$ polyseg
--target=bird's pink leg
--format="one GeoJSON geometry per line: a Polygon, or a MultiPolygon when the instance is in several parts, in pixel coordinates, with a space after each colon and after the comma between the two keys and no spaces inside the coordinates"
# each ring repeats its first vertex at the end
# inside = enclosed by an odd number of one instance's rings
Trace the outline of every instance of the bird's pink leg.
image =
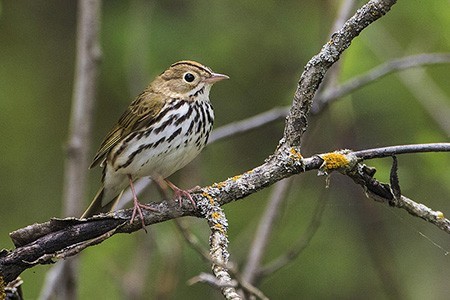
{"type": "Polygon", "coordinates": [[[144,217],[141,209],[145,209],[153,211],[159,211],[147,205],[141,204],[138,199],[136,194],[133,182],[132,177],[131,175],[128,175],[129,183],[131,190],[132,193],[134,206],[132,216],[130,221],[130,225],[134,220],[136,216],[136,213],[138,213],[141,220],[142,226],[142,227],[146,233],[147,231],[145,227],[144,218],[144,217]]]}

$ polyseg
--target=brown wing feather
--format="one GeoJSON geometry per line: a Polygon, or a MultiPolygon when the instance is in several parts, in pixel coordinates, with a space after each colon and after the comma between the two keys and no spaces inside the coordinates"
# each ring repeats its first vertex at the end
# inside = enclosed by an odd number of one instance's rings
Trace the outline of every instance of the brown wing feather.
{"type": "Polygon", "coordinates": [[[161,94],[148,90],[146,90],[137,97],[130,105],[110,132],[106,135],[89,168],[93,168],[106,158],[106,156],[110,149],[114,147],[118,142],[127,136],[131,132],[141,129],[144,125],[148,125],[150,121],[156,117],[161,110],[165,103],[164,98],[161,94]]]}

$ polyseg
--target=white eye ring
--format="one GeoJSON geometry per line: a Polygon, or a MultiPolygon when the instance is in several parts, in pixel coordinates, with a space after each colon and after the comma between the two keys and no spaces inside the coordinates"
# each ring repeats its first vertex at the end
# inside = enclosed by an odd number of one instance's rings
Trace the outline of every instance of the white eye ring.
{"type": "Polygon", "coordinates": [[[190,83],[194,81],[195,79],[195,75],[189,72],[186,72],[183,76],[183,80],[186,82],[190,83]]]}

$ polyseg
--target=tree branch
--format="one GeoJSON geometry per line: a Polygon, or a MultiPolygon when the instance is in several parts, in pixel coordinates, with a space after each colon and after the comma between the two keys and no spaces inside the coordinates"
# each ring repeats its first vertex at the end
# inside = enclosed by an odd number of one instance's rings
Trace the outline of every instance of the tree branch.
{"type": "MultiPolygon", "coordinates": [[[[198,208],[194,209],[188,200],[180,207],[175,201],[170,200],[148,204],[158,211],[144,211],[144,224],[149,225],[185,216],[206,217],[205,212],[209,209],[206,205],[212,198],[220,206],[245,197],[261,189],[290,176],[312,170],[320,170],[324,174],[337,170],[353,179],[357,183],[363,187],[367,195],[376,200],[404,209],[414,216],[419,217],[437,226],[446,232],[450,234],[450,223],[441,212],[432,210],[403,196],[395,201],[389,185],[378,181],[373,177],[375,170],[359,163],[363,159],[374,158],[373,152],[382,153],[381,148],[366,150],[359,153],[350,151],[336,152],[317,155],[307,158],[302,158],[294,148],[280,147],[275,154],[262,165],[242,174],[204,188],[199,192],[192,195],[198,204],[198,208]],[[343,164],[336,164],[336,158],[342,159],[343,164]]],[[[17,249],[10,251],[3,250],[0,254],[0,274],[3,274],[5,282],[13,280],[24,270],[38,264],[46,264],[51,263],[55,260],[75,255],[87,247],[97,244],[117,233],[129,233],[142,229],[140,219],[129,225],[133,209],[126,209],[93,217],[86,220],[79,220],[72,218],[62,219],[53,219],[44,223],[31,225],[10,234],[17,249]]],[[[450,151],[450,143],[436,145],[437,151],[450,151]]],[[[417,145],[417,151],[430,151],[433,145],[427,144],[422,147],[417,145]]],[[[383,157],[392,155],[393,151],[387,151],[376,156],[383,157]]],[[[412,145],[407,145],[404,149],[410,149],[412,145]]]]}
{"type": "MultiPolygon", "coordinates": [[[[97,88],[97,82],[101,53],[99,40],[101,5],[101,0],[79,0],[78,5],[76,63],[75,70],[71,112],[69,127],[69,136],[66,148],[63,201],[63,215],[68,216],[78,215],[82,209],[81,205],[84,203],[86,188],[87,174],[92,126],[92,118],[97,88]]],[[[77,265],[76,260],[67,260],[54,267],[47,273],[45,283],[40,296],[42,300],[49,299],[57,294],[56,298],[76,299],[77,265]]]]}
{"type": "Polygon", "coordinates": [[[248,253],[246,263],[242,273],[242,279],[254,285],[257,280],[261,266],[261,262],[272,233],[273,226],[279,214],[280,210],[279,208],[285,199],[292,181],[292,176],[291,178],[280,181],[275,184],[268,204],[262,216],[253,240],[249,248],[250,249],[248,253]]]}
{"type": "Polygon", "coordinates": [[[353,92],[354,91],[380,78],[399,71],[434,64],[446,64],[450,63],[450,53],[428,53],[424,54],[413,55],[397,59],[394,59],[378,66],[369,71],[365,74],[354,78],[338,86],[329,88],[318,94],[317,98],[312,107],[312,113],[316,113],[322,110],[325,106],[338,99],[353,92]]]}
{"type": "Polygon", "coordinates": [[[372,23],[387,13],[396,2],[396,0],[372,0],[359,9],[344,25],[341,29],[332,34],[331,38],[328,43],[324,45],[319,54],[313,57],[307,64],[298,84],[286,123],[284,134],[284,142],[291,147],[299,147],[301,144],[301,139],[307,127],[307,120],[314,96],[328,69],[338,60],[340,56],[350,45],[352,40],[364,29],[372,23]]]}
{"type": "Polygon", "coordinates": [[[204,198],[197,203],[203,215],[207,220],[211,230],[210,241],[210,255],[212,263],[212,269],[213,273],[222,287],[220,289],[225,299],[236,300],[241,299],[232,283],[232,280],[227,268],[229,256],[227,235],[228,229],[228,222],[222,209],[213,197],[205,193],[203,193],[204,198]]]}
{"type": "Polygon", "coordinates": [[[298,257],[303,250],[307,247],[320,226],[321,219],[327,203],[326,197],[320,197],[323,198],[318,201],[311,220],[305,232],[294,244],[287,252],[275,259],[259,269],[256,275],[256,279],[261,279],[270,275],[282,268],[293,261],[294,259],[298,257]]]}
{"type": "Polygon", "coordinates": [[[92,128],[92,118],[97,88],[96,85],[98,75],[101,52],[99,42],[100,18],[100,1],[96,0],[79,0],[77,36],[77,53],[72,105],[70,122],[69,127],[69,140],[67,146],[67,156],[65,168],[66,172],[64,187],[64,193],[65,215],[78,215],[81,210],[80,205],[84,204],[86,185],[87,171],[89,164],[89,159],[90,139],[92,128]]]}
{"type": "Polygon", "coordinates": [[[378,148],[356,151],[353,154],[362,160],[366,160],[376,158],[390,157],[391,156],[401,154],[415,153],[436,152],[446,152],[450,151],[449,143],[431,143],[427,144],[415,144],[409,145],[393,146],[378,148]]]}
{"type": "MultiPolygon", "coordinates": [[[[368,72],[360,76],[351,79],[339,85],[326,88],[322,92],[318,92],[315,96],[311,109],[311,114],[318,114],[326,107],[333,102],[373,82],[382,77],[398,71],[434,64],[446,64],[450,63],[450,53],[423,53],[389,61],[368,71],[368,72]]],[[[243,120],[230,123],[222,126],[216,129],[212,132],[209,144],[265,126],[281,120],[285,119],[289,113],[290,107],[276,107],[243,120]]],[[[441,127],[445,128],[446,122],[441,122],[438,124],[445,124],[441,127]]],[[[434,105],[434,107],[443,107],[440,105],[434,105]]]]}

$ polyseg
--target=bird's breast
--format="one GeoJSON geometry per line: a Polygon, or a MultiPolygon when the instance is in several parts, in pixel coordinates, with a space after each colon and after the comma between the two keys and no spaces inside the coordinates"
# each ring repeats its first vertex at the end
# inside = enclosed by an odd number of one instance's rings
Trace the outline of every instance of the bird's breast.
{"type": "Polygon", "coordinates": [[[165,178],[183,167],[196,157],[205,146],[213,126],[214,116],[213,109],[209,101],[185,101],[177,99],[172,99],[162,108],[160,114],[154,118],[153,122],[149,122],[145,127],[128,135],[111,150],[108,156],[108,164],[116,172],[131,175],[136,178],[145,176],[165,178]]]}

